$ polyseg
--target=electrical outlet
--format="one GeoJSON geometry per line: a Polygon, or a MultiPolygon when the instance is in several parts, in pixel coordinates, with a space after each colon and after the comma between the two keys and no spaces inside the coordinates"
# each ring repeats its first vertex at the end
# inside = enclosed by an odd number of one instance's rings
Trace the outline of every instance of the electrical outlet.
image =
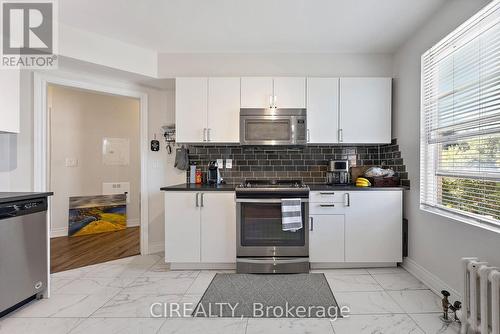
{"type": "Polygon", "coordinates": [[[226,169],[232,169],[232,159],[226,159],[225,165],[226,169]]]}
{"type": "Polygon", "coordinates": [[[78,165],[78,159],[74,158],[66,158],[65,161],[65,166],[68,167],[77,167],[78,165]]]}

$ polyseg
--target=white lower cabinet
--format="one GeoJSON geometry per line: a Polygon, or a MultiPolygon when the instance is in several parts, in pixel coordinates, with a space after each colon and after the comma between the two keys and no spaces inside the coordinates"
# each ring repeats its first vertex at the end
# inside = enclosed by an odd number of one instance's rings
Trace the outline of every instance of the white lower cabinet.
{"type": "Polygon", "coordinates": [[[402,191],[355,191],[349,193],[350,199],[350,205],[345,208],[346,216],[345,243],[345,256],[346,262],[402,262],[402,191]]]}
{"type": "Polygon", "coordinates": [[[166,191],[165,196],[165,256],[166,262],[177,263],[234,263],[236,259],[236,237],[235,233],[236,221],[236,206],[233,192],[200,192],[166,191]]]}
{"type": "Polygon", "coordinates": [[[344,262],[344,233],[345,215],[310,215],[310,230],[309,237],[310,245],[309,252],[310,262],[344,262]]]}
{"type": "Polygon", "coordinates": [[[231,192],[223,192],[219,193],[203,193],[203,206],[201,210],[201,262],[215,263],[219,262],[226,263],[232,263],[236,261],[236,218],[235,195],[231,192]]]}
{"type": "Polygon", "coordinates": [[[360,190],[345,192],[334,192],[338,197],[346,200],[342,202],[336,201],[333,194],[329,203],[319,192],[310,192],[310,218],[313,226],[310,232],[310,261],[314,263],[322,262],[373,263],[394,263],[402,261],[402,191],[398,190],[394,191],[388,190],[360,190]]]}

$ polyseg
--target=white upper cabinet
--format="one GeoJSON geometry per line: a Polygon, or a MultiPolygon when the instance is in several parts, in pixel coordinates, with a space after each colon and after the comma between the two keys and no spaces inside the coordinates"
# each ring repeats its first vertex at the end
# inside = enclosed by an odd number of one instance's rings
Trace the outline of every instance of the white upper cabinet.
{"type": "Polygon", "coordinates": [[[241,77],[241,108],[270,108],[273,103],[273,79],[270,77],[241,77]]]}
{"type": "Polygon", "coordinates": [[[200,78],[176,78],[176,141],[180,143],[200,143],[204,142],[227,143],[235,143],[239,142],[239,120],[240,98],[240,78],[200,78]]]}
{"type": "Polygon", "coordinates": [[[241,77],[241,108],[268,108],[272,107],[283,108],[306,108],[306,79],[303,77],[278,77],[274,78],[268,77],[241,77]]]}
{"type": "Polygon", "coordinates": [[[20,70],[2,70],[0,77],[0,132],[19,133],[20,127],[20,70]]]}
{"type": "Polygon", "coordinates": [[[208,100],[208,78],[196,78],[176,78],[176,99],[175,103],[176,107],[175,113],[176,123],[176,141],[180,143],[196,143],[206,141],[208,129],[207,122],[208,100]]]}
{"type": "Polygon", "coordinates": [[[339,78],[307,78],[307,116],[308,138],[308,143],[315,144],[327,144],[338,143],[339,93],[339,78]]]}
{"type": "Polygon", "coordinates": [[[232,78],[208,78],[208,112],[207,131],[208,141],[219,143],[239,143],[239,123],[240,101],[240,78],[230,77],[232,78]]]}
{"type": "Polygon", "coordinates": [[[274,106],[277,108],[306,108],[306,79],[303,77],[277,77],[273,79],[274,87],[274,106]]]}
{"type": "Polygon", "coordinates": [[[340,142],[347,143],[390,143],[391,139],[391,92],[392,78],[340,78],[340,124],[339,128],[341,132],[340,138],[340,142]]]}

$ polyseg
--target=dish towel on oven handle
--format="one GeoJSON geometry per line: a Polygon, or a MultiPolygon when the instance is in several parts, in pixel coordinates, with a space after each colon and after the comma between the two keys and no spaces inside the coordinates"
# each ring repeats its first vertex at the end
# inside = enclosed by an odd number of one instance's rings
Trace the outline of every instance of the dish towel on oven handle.
{"type": "Polygon", "coordinates": [[[289,231],[294,232],[302,228],[303,228],[302,219],[302,210],[301,199],[281,199],[282,221],[282,231],[289,231]]]}

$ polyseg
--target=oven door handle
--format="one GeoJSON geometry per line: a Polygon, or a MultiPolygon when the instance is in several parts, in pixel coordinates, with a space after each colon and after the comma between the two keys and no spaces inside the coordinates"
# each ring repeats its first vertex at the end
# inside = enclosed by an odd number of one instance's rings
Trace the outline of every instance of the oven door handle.
{"type": "MultiPolygon", "coordinates": [[[[281,203],[281,199],[266,199],[240,198],[236,198],[236,202],[239,203],[281,203]]],[[[309,202],[309,199],[308,198],[303,198],[305,199],[301,199],[302,204],[303,203],[305,203],[309,202]]]]}

